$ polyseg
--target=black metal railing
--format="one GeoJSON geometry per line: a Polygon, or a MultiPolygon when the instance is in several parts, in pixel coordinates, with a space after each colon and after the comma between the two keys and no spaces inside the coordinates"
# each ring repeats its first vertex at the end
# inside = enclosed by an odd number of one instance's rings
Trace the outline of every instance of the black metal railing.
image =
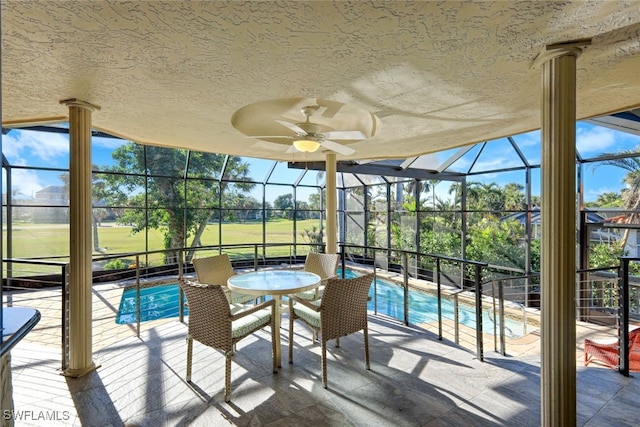
{"type": "MultiPolygon", "coordinates": [[[[388,248],[341,244],[340,249],[342,272],[351,266],[372,269],[377,278],[382,269],[389,274],[398,274],[392,280],[402,288],[402,308],[399,320],[406,325],[410,324],[410,290],[417,288],[414,280],[428,283],[437,300],[436,316],[438,339],[443,340],[443,324],[453,323],[453,340],[460,344],[461,324],[458,313],[461,302],[472,305],[475,310],[475,332],[471,332],[477,357],[484,361],[483,326],[483,310],[490,309],[493,316],[494,349],[506,355],[505,334],[505,303],[512,304],[522,311],[521,319],[526,333],[527,302],[531,302],[531,289],[539,286],[529,282],[538,275],[513,276],[514,272],[506,268],[502,276],[483,281],[483,276],[494,277],[500,269],[485,263],[457,258],[388,248]],[[453,319],[443,318],[443,300],[451,300],[453,307],[453,319]]],[[[178,281],[181,277],[194,273],[190,260],[195,255],[214,253],[230,253],[234,268],[254,270],[277,267],[301,267],[308,251],[324,251],[323,245],[309,244],[260,244],[223,245],[107,255],[93,258],[94,265],[99,266],[116,259],[129,259],[130,269],[94,270],[94,295],[107,302],[95,288],[101,283],[116,284],[108,291],[122,293],[122,287],[136,288],[135,325],[126,325],[138,336],[143,328],[140,291],[143,287],[178,281]],[[153,265],[147,261],[156,257],[162,258],[169,252],[177,255],[175,264],[153,265]],[[266,256],[271,247],[277,248],[277,256],[266,256]]],[[[605,295],[589,303],[603,312],[616,311],[619,321],[621,356],[620,371],[628,376],[628,333],[630,313],[634,313],[631,302],[639,287],[629,274],[628,263],[640,261],[636,258],[623,258],[620,275],[598,271],[589,271],[589,280],[593,295],[605,295]],[[613,280],[620,282],[614,293],[607,284],[613,280]],[[616,301],[616,306],[609,305],[611,301],[616,301]]],[[[20,291],[32,290],[36,286],[57,290],[54,298],[60,298],[59,311],[43,312],[43,318],[58,318],[64,370],[69,364],[69,334],[68,327],[69,295],[68,262],[37,259],[4,259],[3,264],[14,272],[21,266],[28,270],[27,265],[44,265],[59,269],[60,273],[46,276],[22,274],[4,279],[5,289],[20,291]]],[[[372,298],[374,315],[380,314],[376,279],[372,298]]],[[[6,293],[3,304],[12,305],[12,298],[18,298],[19,293],[6,293]]],[[[116,332],[115,322],[106,318],[101,320],[116,332]]],[[[110,312],[118,311],[110,302],[110,312]]],[[[183,306],[178,311],[183,316],[183,306]]]]}
{"type": "MultiPolygon", "coordinates": [[[[403,289],[403,321],[405,325],[409,325],[409,278],[428,280],[435,282],[437,306],[438,339],[443,340],[442,289],[442,279],[446,279],[448,284],[457,286],[459,290],[472,292],[475,300],[475,341],[476,355],[480,361],[484,361],[483,338],[483,319],[482,270],[489,265],[486,263],[458,258],[389,248],[341,244],[340,249],[342,264],[342,269],[344,273],[347,260],[357,264],[371,266],[375,272],[380,263],[376,261],[378,253],[382,253],[384,257],[384,264],[387,270],[402,274],[401,285],[403,289]],[[445,262],[459,265],[459,271],[453,275],[451,269],[445,271],[441,266],[445,262]],[[436,267],[430,273],[421,266],[430,264],[436,267]],[[415,264],[411,267],[409,260],[410,256],[415,260],[415,264]]],[[[374,283],[374,312],[378,314],[377,293],[377,279],[374,283]]],[[[457,344],[459,339],[459,323],[456,318],[454,322],[454,335],[457,344]]],[[[453,296],[456,306],[453,313],[457,314],[458,293],[453,292],[453,296]]]]}

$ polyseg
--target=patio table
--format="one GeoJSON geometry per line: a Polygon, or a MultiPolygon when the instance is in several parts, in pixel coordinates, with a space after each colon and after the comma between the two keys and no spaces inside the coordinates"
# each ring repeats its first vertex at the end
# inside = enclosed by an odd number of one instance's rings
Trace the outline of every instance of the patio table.
{"type": "Polygon", "coordinates": [[[281,352],[280,331],[281,317],[280,306],[282,302],[282,296],[309,290],[314,288],[320,285],[321,278],[316,274],[301,270],[264,270],[237,274],[228,279],[227,285],[230,290],[247,294],[259,296],[269,295],[274,299],[277,312],[275,321],[276,353],[277,366],[281,368],[281,352]]]}

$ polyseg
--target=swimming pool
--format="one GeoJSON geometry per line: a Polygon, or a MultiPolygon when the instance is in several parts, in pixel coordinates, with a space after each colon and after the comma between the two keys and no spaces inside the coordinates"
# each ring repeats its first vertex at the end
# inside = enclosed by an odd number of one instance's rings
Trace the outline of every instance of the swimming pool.
{"type": "MultiPolygon", "coordinates": [[[[369,294],[372,298],[368,305],[369,310],[374,311],[377,302],[377,312],[404,321],[404,288],[398,284],[376,278],[376,299],[373,298],[374,286],[371,287],[369,294]]],[[[415,324],[438,322],[438,301],[436,295],[411,289],[408,293],[408,311],[409,323],[415,324]]],[[[460,324],[476,329],[476,313],[474,307],[463,304],[458,304],[458,320],[460,324]]],[[[523,336],[525,332],[523,323],[505,317],[505,336],[509,338],[515,338],[523,336]]],[[[442,320],[454,320],[454,302],[450,299],[442,297],[441,302],[442,320]]],[[[493,335],[494,327],[494,320],[489,310],[484,310],[482,318],[483,332],[493,335]]],[[[345,270],[345,277],[356,277],[357,273],[351,270],[345,270]]],[[[495,326],[499,328],[499,322],[495,326]]]]}
{"type": "MultiPolygon", "coordinates": [[[[161,286],[145,287],[140,289],[140,318],[141,322],[175,317],[179,317],[179,288],[177,284],[170,284],[161,286]]],[[[128,288],[123,290],[118,312],[116,318],[116,324],[127,324],[136,323],[137,319],[136,300],[136,288],[128,288]]],[[[189,314],[186,306],[183,314],[189,314]]]]}
{"type": "MultiPolygon", "coordinates": [[[[141,322],[175,317],[179,317],[179,288],[177,284],[170,284],[161,286],[147,287],[140,289],[140,298],[141,308],[140,318],[141,322]]],[[[404,298],[403,287],[376,277],[376,298],[373,298],[374,286],[370,290],[371,300],[368,304],[368,309],[374,312],[377,301],[377,312],[404,321],[404,298]]],[[[414,324],[437,322],[438,318],[437,296],[411,289],[409,293],[409,323],[414,324]]],[[[136,323],[137,316],[136,309],[136,288],[128,288],[123,291],[118,312],[116,318],[116,324],[127,324],[136,323]]],[[[458,304],[458,318],[460,323],[471,328],[476,329],[476,316],[474,308],[463,304],[458,304]]],[[[524,325],[506,317],[505,322],[505,332],[507,337],[514,338],[524,336],[524,325]]],[[[443,297],[441,306],[443,320],[454,320],[454,305],[452,300],[443,297]]],[[[483,331],[492,335],[494,328],[494,322],[488,310],[483,313],[483,331]]],[[[345,270],[345,277],[355,277],[359,274],[352,270],[345,270]]],[[[185,316],[187,311],[185,306],[185,316]]]]}

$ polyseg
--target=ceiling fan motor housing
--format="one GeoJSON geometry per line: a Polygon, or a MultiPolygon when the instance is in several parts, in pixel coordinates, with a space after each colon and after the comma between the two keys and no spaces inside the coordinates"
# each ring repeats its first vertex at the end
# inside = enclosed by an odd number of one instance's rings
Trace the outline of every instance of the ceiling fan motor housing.
{"type": "Polygon", "coordinates": [[[301,108],[301,113],[305,116],[307,121],[309,121],[309,117],[313,115],[320,107],[317,105],[311,105],[309,106],[305,106],[301,108]]]}
{"type": "MultiPolygon", "coordinates": [[[[297,126],[306,132],[306,136],[321,137],[319,134],[325,131],[324,127],[318,124],[308,122],[304,122],[302,123],[297,123],[297,126]]],[[[301,136],[305,136],[304,134],[298,134],[301,136]]]]}

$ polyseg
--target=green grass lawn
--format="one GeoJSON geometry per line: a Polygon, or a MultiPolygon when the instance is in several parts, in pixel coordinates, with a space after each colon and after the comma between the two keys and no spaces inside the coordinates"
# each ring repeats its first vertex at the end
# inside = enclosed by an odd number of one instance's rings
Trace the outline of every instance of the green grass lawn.
{"type": "MultiPolygon", "coordinates": [[[[15,258],[22,258],[68,256],[69,252],[69,227],[65,224],[36,224],[24,223],[14,225],[12,237],[13,251],[11,256],[15,258]]],[[[145,233],[132,233],[131,227],[107,223],[98,228],[99,246],[104,249],[103,254],[111,254],[137,252],[144,252],[146,247],[145,242],[145,233]]],[[[223,223],[222,228],[222,244],[247,244],[262,243],[263,237],[262,221],[238,223],[223,223]]],[[[294,241],[293,228],[293,220],[270,220],[266,224],[266,235],[265,239],[267,243],[290,243],[294,241]]],[[[201,240],[203,246],[216,245],[220,244],[219,224],[209,224],[203,234],[201,240]]],[[[163,250],[163,230],[150,229],[148,233],[148,240],[149,250],[163,250]]],[[[307,243],[300,234],[305,230],[318,225],[318,219],[297,220],[296,240],[300,243],[307,243]]],[[[271,256],[278,255],[285,255],[289,253],[289,247],[267,249],[267,254],[271,256]]],[[[248,247],[244,249],[239,249],[233,253],[242,253],[253,254],[253,247],[248,247]]],[[[3,243],[5,256],[7,256],[6,239],[3,243]]]]}

